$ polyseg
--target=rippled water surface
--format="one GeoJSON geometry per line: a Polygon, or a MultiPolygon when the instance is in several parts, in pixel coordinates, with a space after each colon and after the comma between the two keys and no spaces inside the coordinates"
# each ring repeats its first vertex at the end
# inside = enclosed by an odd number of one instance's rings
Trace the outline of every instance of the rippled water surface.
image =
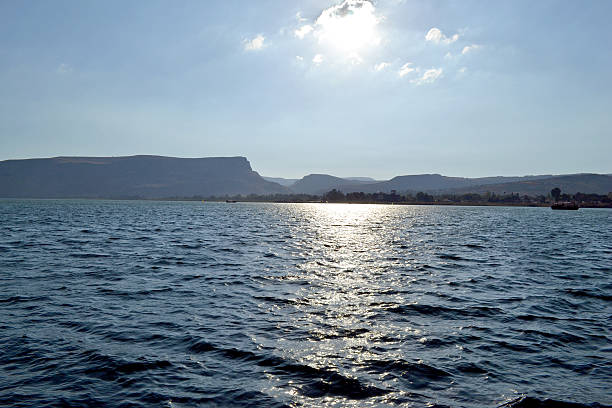
{"type": "Polygon", "coordinates": [[[551,211],[547,208],[501,208],[311,204],[232,204],[220,203],[0,200],[0,406],[113,406],[138,407],[246,406],[263,407],[286,406],[407,406],[494,407],[523,395],[576,402],[612,404],[612,210],[551,211]]]}

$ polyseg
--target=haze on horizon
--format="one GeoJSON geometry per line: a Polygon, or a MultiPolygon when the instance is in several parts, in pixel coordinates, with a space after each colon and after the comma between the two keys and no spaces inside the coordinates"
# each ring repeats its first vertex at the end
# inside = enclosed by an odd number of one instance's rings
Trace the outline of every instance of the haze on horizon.
{"type": "Polygon", "coordinates": [[[536,174],[611,173],[612,130],[612,102],[611,1],[537,1],[487,2],[483,1],[335,0],[234,2],[230,1],[185,2],[135,1],[78,2],[61,1],[28,3],[9,1],[0,3],[0,159],[61,156],[122,156],[145,154],[184,157],[245,156],[261,175],[294,178],[316,173],[389,179],[395,175],[433,173],[465,177],[536,174]]]}

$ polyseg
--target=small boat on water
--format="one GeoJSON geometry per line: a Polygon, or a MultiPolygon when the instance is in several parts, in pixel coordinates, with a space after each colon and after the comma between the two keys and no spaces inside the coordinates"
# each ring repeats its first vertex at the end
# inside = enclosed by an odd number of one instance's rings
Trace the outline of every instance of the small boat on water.
{"type": "Polygon", "coordinates": [[[575,202],[557,202],[551,205],[551,209],[556,210],[577,210],[579,209],[579,205],[575,202]]]}
{"type": "Polygon", "coordinates": [[[234,200],[226,200],[226,203],[235,203],[238,201],[234,200]]]}

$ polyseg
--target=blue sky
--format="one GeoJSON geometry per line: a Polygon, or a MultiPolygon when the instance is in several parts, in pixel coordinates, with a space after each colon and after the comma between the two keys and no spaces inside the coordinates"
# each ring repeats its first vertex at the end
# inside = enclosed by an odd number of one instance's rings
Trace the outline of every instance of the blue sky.
{"type": "Polygon", "coordinates": [[[588,172],[612,173],[612,30],[609,23],[612,7],[611,1],[503,1],[317,0],[297,2],[284,0],[162,1],[48,1],[28,2],[0,0],[0,159],[79,155],[97,156],[151,154],[185,157],[246,156],[256,171],[267,176],[298,177],[311,173],[387,178],[401,174],[438,173],[456,176],[512,175],[588,172]]]}

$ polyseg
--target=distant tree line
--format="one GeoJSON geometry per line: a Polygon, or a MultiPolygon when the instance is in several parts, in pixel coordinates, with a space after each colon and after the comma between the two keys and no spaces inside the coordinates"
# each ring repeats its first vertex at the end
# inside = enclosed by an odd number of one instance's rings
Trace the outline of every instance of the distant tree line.
{"type": "MultiPolygon", "coordinates": [[[[529,205],[544,205],[552,201],[549,197],[542,195],[530,196],[517,193],[497,194],[493,192],[487,192],[483,194],[474,193],[454,194],[450,193],[433,195],[423,192],[400,194],[393,190],[389,193],[373,193],[355,192],[346,194],[334,189],[323,195],[323,201],[330,202],[369,203],[390,203],[425,204],[429,203],[444,204],[506,204],[529,205]]],[[[612,205],[612,192],[607,195],[578,193],[574,194],[564,194],[553,189],[551,196],[557,201],[575,201],[579,203],[606,206],[612,205]]]]}
{"type": "Polygon", "coordinates": [[[482,195],[476,193],[454,194],[437,194],[435,195],[423,192],[400,194],[393,190],[391,193],[371,193],[357,192],[344,194],[338,190],[333,190],[323,195],[323,200],[328,202],[383,203],[425,203],[435,203],[439,204],[450,203],[546,203],[546,197],[542,196],[536,197],[523,196],[513,193],[501,195],[488,192],[482,195]]]}
{"type": "Polygon", "coordinates": [[[575,201],[584,207],[612,207],[612,192],[606,195],[578,193],[574,194],[562,193],[560,189],[555,188],[547,195],[538,195],[532,196],[515,193],[497,194],[493,192],[487,192],[483,194],[473,193],[456,194],[452,193],[438,194],[431,194],[423,192],[398,194],[394,189],[389,193],[380,192],[376,193],[355,192],[347,193],[334,189],[321,195],[300,194],[248,195],[230,195],[206,197],[199,196],[187,197],[173,197],[168,199],[182,200],[227,201],[294,203],[323,202],[333,203],[408,204],[468,205],[503,205],[542,206],[549,205],[554,201],[575,201]]]}

